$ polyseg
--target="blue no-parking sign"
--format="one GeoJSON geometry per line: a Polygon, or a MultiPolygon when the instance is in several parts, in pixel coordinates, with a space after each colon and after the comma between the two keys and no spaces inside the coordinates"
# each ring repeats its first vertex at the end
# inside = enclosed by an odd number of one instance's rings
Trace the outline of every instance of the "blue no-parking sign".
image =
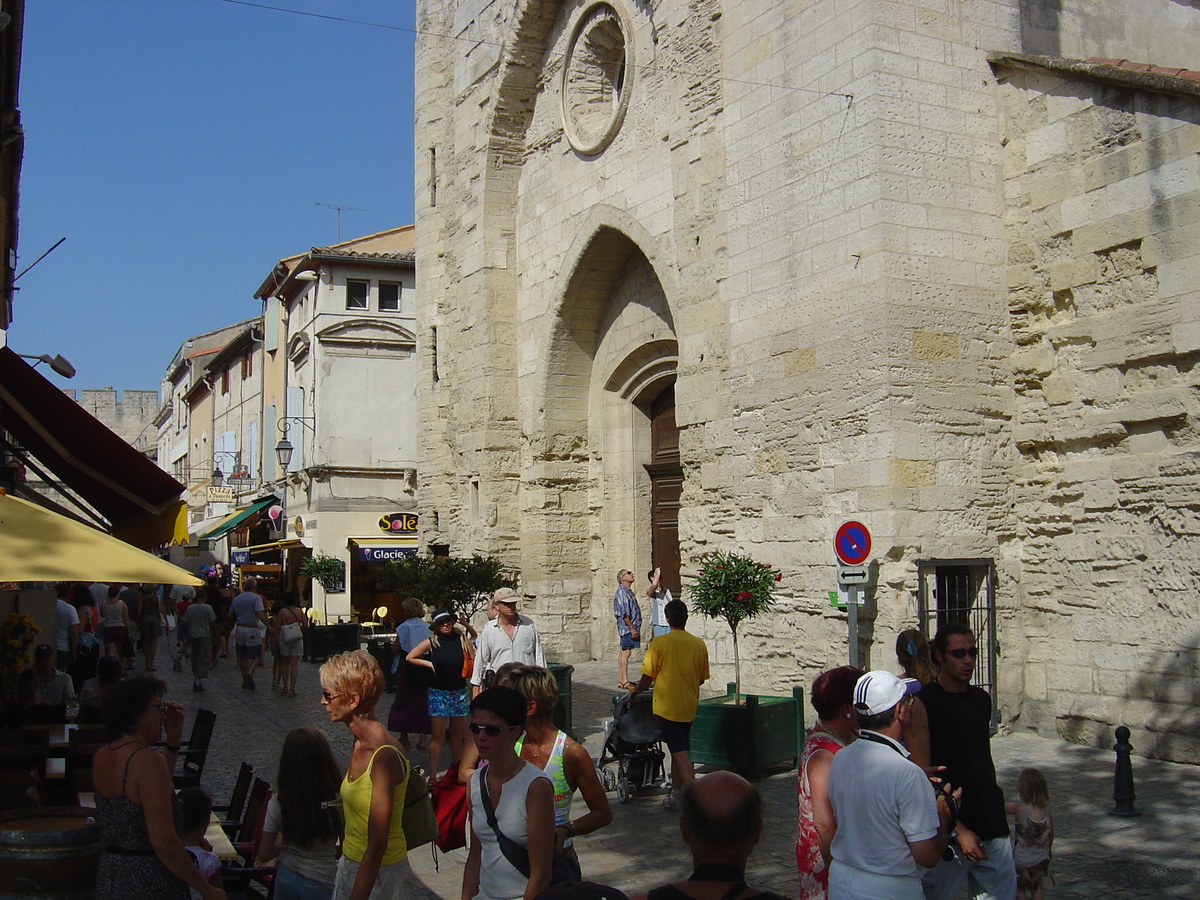
{"type": "Polygon", "coordinates": [[[838,529],[835,536],[834,545],[835,553],[840,562],[848,566],[860,566],[869,559],[871,547],[871,538],[870,533],[866,526],[856,521],[849,521],[842,524],[838,529]]]}

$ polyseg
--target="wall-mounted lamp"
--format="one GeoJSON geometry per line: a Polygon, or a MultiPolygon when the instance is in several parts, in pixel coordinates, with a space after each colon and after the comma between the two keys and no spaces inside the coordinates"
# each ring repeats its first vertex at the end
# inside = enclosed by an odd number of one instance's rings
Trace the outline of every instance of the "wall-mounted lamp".
{"type": "Polygon", "coordinates": [[[315,417],[284,417],[277,422],[281,437],[275,448],[276,457],[281,471],[287,472],[294,450],[293,445],[286,438],[292,424],[298,424],[311,430],[315,433],[315,417]]]}
{"type": "Polygon", "coordinates": [[[318,272],[310,270],[305,270],[300,272],[295,273],[292,277],[295,281],[310,282],[318,280],[319,276],[318,272]]]}
{"type": "Polygon", "coordinates": [[[16,354],[22,358],[35,360],[34,367],[38,364],[43,362],[47,363],[56,374],[69,379],[74,377],[76,373],[76,369],[70,362],[60,355],[56,355],[52,357],[48,354],[43,354],[38,356],[23,354],[16,354]]]}
{"type": "Polygon", "coordinates": [[[213,485],[218,487],[223,484],[224,474],[217,461],[222,458],[229,460],[231,470],[236,469],[238,462],[238,453],[235,451],[219,450],[212,453],[214,469],[211,478],[213,485]]]}

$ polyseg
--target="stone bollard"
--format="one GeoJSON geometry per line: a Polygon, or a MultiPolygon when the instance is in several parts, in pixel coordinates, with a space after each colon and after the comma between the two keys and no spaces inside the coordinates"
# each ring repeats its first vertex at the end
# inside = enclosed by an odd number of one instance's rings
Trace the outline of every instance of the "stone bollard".
{"type": "Polygon", "coordinates": [[[1141,814],[1133,805],[1136,798],[1131,760],[1132,746],[1129,742],[1131,731],[1125,726],[1119,726],[1115,731],[1116,743],[1113,748],[1116,753],[1116,764],[1113,796],[1115,804],[1109,815],[1125,817],[1134,817],[1141,814]]]}

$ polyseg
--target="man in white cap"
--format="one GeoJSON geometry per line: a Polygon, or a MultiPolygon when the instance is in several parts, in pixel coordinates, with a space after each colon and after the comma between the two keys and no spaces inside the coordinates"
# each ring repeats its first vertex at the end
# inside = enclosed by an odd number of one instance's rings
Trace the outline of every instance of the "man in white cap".
{"type": "Polygon", "coordinates": [[[911,713],[912,696],[921,688],[916,679],[899,679],[890,672],[874,670],[865,674],[856,683],[853,700],[860,728],[859,739],[834,756],[829,773],[829,795],[836,822],[836,832],[832,840],[828,900],[923,900],[921,877],[923,870],[936,864],[946,848],[953,815],[944,795],[936,792],[925,772],[909,759],[900,739],[911,713]]]}
{"type": "Polygon", "coordinates": [[[482,688],[490,685],[492,674],[502,665],[510,662],[545,667],[545,657],[536,628],[532,620],[517,611],[518,597],[512,589],[504,587],[497,590],[493,595],[493,602],[497,616],[485,624],[480,633],[474,668],[470,681],[472,686],[472,697],[478,694],[482,688]]]}

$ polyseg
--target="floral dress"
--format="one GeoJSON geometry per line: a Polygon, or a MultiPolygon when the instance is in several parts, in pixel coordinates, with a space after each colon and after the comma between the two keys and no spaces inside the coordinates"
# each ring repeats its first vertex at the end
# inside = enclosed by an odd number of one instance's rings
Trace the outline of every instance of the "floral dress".
{"type": "Polygon", "coordinates": [[[820,851],[819,837],[814,821],[810,784],[807,775],[807,764],[815,753],[822,750],[834,754],[844,746],[835,736],[824,732],[813,732],[806,741],[801,753],[798,772],[798,824],[796,849],[800,900],[824,900],[827,894],[828,882],[828,873],[820,851]]]}
{"type": "MultiPolygon", "coordinates": [[[[124,793],[129,764],[135,754],[149,748],[140,748],[127,757],[121,787],[121,793],[108,797],[97,794],[95,798],[97,815],[104,845],[99,858],[93,900],[188,900],[189,888],[160,861],[150,842],[144,810],[124,793]]],[[[177,833],[182,829],[182,806],[177,795],[172,792],[171,799],[173,816],[177,833]]]]}

